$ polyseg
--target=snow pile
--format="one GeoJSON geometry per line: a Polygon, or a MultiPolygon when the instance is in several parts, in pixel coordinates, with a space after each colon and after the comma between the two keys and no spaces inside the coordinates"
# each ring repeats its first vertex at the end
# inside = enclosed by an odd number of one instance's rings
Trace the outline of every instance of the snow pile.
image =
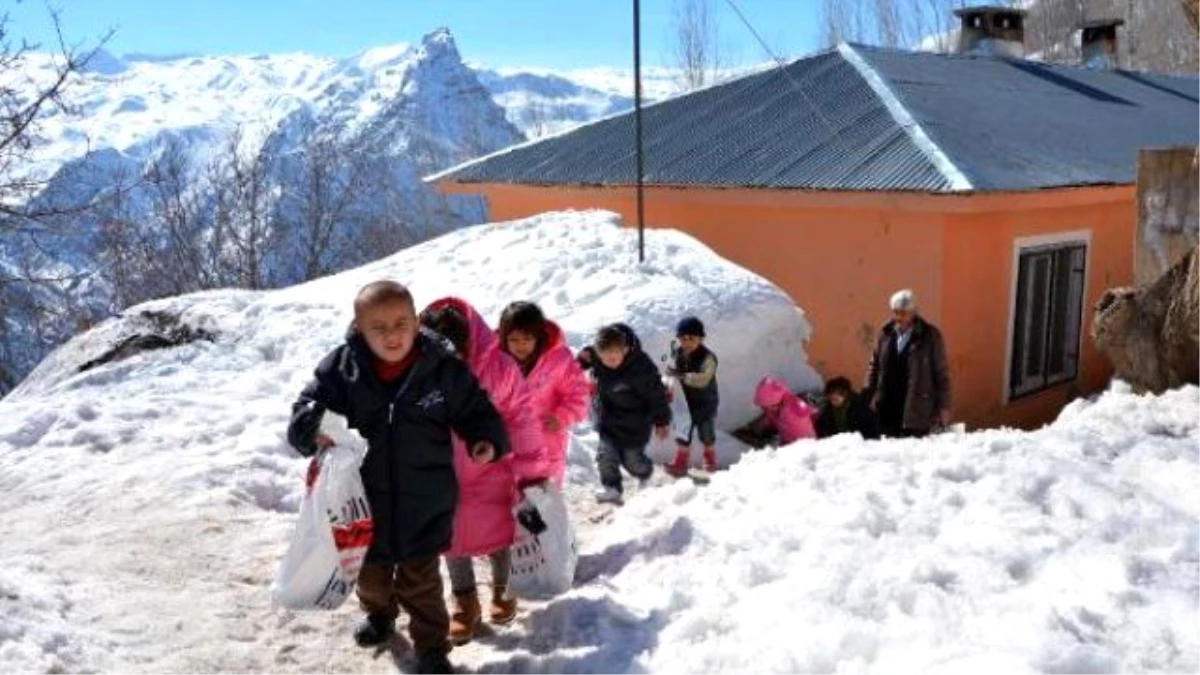
{"type": "MultiPolygon", "coordinates": [[[[756,415],[751,396],[758,378],[767,373],[781,377],[797,388],[819,387],[819,378],[806,363],[802,345],[811,331],[801,312],[781,290],[754,274],[725,261],[691,237],[675,231],[651,230],[646,233],[646,264],[637,264],[636,232],[620,227],[618,217],[606,211],[552,213],[512,223],[466,228],[357,269],[284,290],[262,293],[239,291],[208,292],[142,305],[125,313],[135,318],[141,313],[180,315],[182,323],[219,336],[211,349],[199,344],[206,372],[228,374],[232,360],[237,377],[261,379],[267,367],[271,381],[287,377],[286,390],[299,390],[316,361],[337,343],[351,319],[352,297],[363,284],[384,277],[410,285],[420,307],[439,297],[456,294],[471,302],[494,324],[505,306],[513,300],[534,300],[563,328],[566,338],[576,351],[590,340],[600,325],[625,320],[640,334],[646,352],[665,367],[677,319],[692,313],[704,319],[709,333],[708,344],[721,357],[722,426],[733,429],[756,415]],[[262,368],[243,372],[256,359],[262,368]]],[[[113,367],[75,376],[72,370],[107,350],[129,319],[119,319],[69,343],[37,369],[10,397],[16,402],[33,394],[51,395],[61,387],[75,388],[97,377],[108,381],[114,371],[132,371],[140,366],[117,363],[113,367]]]]}
{"type": "MultiPolygon", "coordinates": [[[[612,660],[591,663],[601,670],[644,670],[650,672],[935,672],[1195,672],[1200,665],[1196,627],[1200,498],[1196,494],[1199,390],[1192,387],[1156,398],[1113,391],[1092,404],[1077,403],[1054,425],[1036,433],[996,431],[926,440],[865,443],[850,436],[750,455],[703,490],[685,484],[636,498],[585,552],[582,564],[608,607],[621,607],[622,622],[656,633],[629,643],[637,657],[621,657],[608,636],[612,660]]],[[[546,643],[565,638],[582,625],[563,614],[561,632],[548,620],[546,643]]],[[[574,660],[546,657],[534,669],[577,671],[574,660]]],[[[594,586],[577,592],[576,602],[597,593],[594,586]]]]}
{"type": "Polygon", "coordinates": [[[70,625],[64,617],[72,607],[68,590],[61,585],[51,584],[31,573],[16,573],[0,568],[0,616],[5,617],[0,624],[0,671],[7,672],[23,671],[52,673],[71,672],[94,669],[98,664],[84,660],[84,651],[78,646],[89,637],[76,626],[70,625]]]}

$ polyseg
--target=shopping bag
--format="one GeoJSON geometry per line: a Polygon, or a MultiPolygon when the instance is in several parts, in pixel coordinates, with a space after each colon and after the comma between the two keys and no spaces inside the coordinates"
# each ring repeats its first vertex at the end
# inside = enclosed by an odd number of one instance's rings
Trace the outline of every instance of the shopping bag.
{"type": "Polygon", "coordinates": [[[327,413],[321,430],[335,440],[334,445],[311,459],[306,479],[306,489],[300,506],[296,530],[270,589],[276,604],[293,610],[337,609],[352,592],[372,538],[373,524],[359,470],[366,451],[365,441],[346,430],[344,418],[327,413]]]}
{"type": "Polygon", "coordinates": [[[516,597],[531,599],[546,598],[566,592],[572,587],[578,555],[574,530],[570,522],[565,497],[555,485],[547,483],[547,487],[530,486],[523,491],[523,498],[514,510],[518,534],[517,539],[512,548],[509,588],[516,597]]]}
{"type": "Polygon", "coordinates": [[[692,433],[692,420],[682,385],[678,378],[666,378],[666,384],[670,393],[672,420],[672,437],[678,445],[690,445],[692,433]]]}

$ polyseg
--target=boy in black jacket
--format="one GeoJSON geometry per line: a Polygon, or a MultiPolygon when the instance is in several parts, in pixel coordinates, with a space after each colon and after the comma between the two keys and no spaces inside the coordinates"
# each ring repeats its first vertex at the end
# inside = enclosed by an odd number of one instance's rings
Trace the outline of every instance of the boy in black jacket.
{"type": "Polygon", "coordinates": [[[820,408],[815,427],[818,438],[826,438],[843,433],[860,433],[864,439],[878,439],[880,435],[875,416],[864,399],[855,393],[849,380],[844,377],[838,377],[828,381],[824,389],[825,401],[820,408]]]}
{"type": "Polygon", "coordinates": [[[666,391],[654,361],[641,350],[640,342],[630,327],[624,324],[613,324],[600,329],[594,341],[596,359],[594,370],[597,386],[595,400],[598,419],[596,424],[600,439],[597,462],[603,489],[597,496],[599,502],[622,503],[622,484],[621,467],[640,480],[646,481],[653,472],[653,463],[645,452],[653,431],[660,439],[670,435],[671,413],[666,391]]]}
{"type": "Polygon", "coordinates": [[[451,431],[464,438],[476,463],[495,461],[509,450],[501,418],[464,363],[448,354],[437,339],[421,333],[411,294],[402,284],[379,280],[364,287],[355,298],[355,321],[345,343],[332,351],[316,366],[315,379],[306,386],[294,406],[287,439],[303,455],[310,456],[332,444],[319,430],[325,409],[341,414],[369,445],[360,471],[372,513],[374,538],[359,576],[357,592],[368,619],[356,630],[355,640],[364,647],[389,641],[401,606],[410,616],[409,631],[422,673],[453,672],[447,659],[449,622],[440,570],[440,554],[449,547],[458,492],[453,462],[451,431]]]}
{"type": "Polygon", "coordinates": [[[703,447],[703,469],[707,472],[717,471],[715,421],[719,403],[719,395],[716,374],[719,359],[704,343],[706,335],[703,324],[697,317],[689,316],[679,322],[676,329],[677,348],[673,350],[674,359],[668,370],[668,375],[680,381],[691,419],[691,425],[686,438],[676,437],[678,447],[674,459],[666,468],[668,473],[677,477],[686,475],[689,467],[693,435],[697,435],[703,447]]]}

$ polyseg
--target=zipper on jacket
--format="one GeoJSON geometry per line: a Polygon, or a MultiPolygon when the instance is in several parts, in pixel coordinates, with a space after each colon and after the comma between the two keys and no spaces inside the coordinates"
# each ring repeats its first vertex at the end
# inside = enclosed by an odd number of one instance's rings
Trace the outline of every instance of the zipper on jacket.
{"type": "MultiPolygon", "coordinates": [[[[394,425],[394,414],[397,403],[411,385],[414,373],[420,364],[420,359],[410,367],[396,393],[388,405],[388,417],[387,432],[390,446],[391,433],[394,425]]],[[[400,508],[399,500],[400,490],[396,488],[397,478],[397,469],[394,464],[394,458],[389,456],[386,463],[389,481],[389,489],[391,493],[392,509],[393,514],[398,513],[400,508]]],[[[393,562],[403,555],[393,527],[389,537],[393,562]]]]}

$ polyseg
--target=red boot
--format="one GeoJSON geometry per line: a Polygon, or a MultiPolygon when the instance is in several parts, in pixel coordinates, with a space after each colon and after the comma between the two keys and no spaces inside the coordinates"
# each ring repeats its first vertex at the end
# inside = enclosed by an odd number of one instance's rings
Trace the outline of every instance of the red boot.
{"type": "Polygon", "coordinates": [[[716,459],[715,448],[710,446],[705,448],[703,452],[703,470],[708,473],[714,472],[718,469],[716,459]]]}
{"type": "Polygon", "coordinates": [[[690,447],[679,446],[674,459],[671,463],[665,466],[666,472],[673,476],[679,477],[687,474],[690,458],[690,447]]]}

